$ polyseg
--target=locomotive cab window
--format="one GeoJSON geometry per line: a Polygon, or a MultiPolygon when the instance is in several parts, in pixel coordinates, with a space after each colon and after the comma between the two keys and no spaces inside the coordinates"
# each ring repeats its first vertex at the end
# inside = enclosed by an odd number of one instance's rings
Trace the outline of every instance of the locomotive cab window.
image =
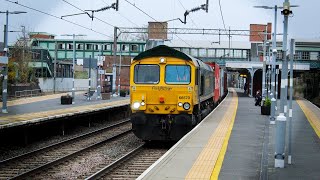
{"type": "Polygon", "coordinates": [[[138,64],[140,65],[135,65],[134,70],[134,82],[138,84],[158,84],[159,82],[160,67],[157,65],[142,65],[138,64]]]}
{"type": "Polygon", "coordinates": [[[165,71],[165,82],[168,84],[189,84],[191,80],[190,77],[191,71],[191,67],[188,65],[167,65],[165,71]]]}

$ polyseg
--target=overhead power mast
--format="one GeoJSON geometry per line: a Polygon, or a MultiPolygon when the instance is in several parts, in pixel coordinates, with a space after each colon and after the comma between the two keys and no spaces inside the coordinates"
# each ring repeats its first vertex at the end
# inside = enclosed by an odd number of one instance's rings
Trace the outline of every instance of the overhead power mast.
{"type": "Polygon", "coordinates": [[[190,14],[188,13],[195,12],[201,10],[205,10],[208,14],[208,10],[209,0],[206,0],[206,4],[203,4],[198,7],[196,7],[190,10],[186,10],[184,14],[184,21],[182,21],[179,17],[178,20],[179,20],[183,23],[186,24],[186,17],[190,14]]]}

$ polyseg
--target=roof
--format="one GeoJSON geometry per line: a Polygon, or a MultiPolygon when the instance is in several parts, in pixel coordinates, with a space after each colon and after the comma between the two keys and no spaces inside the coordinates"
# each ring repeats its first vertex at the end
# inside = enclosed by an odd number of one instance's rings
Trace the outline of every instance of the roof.
{"type": "MultiPolygon", "coordinates": [[[[197,40],[187,40],[183,41],[179,40],[173,40],[171,41],[165,41],[165,45],[167,45],[173,47],[177,47],[184,48],[182,47],[189,48],[203,48],[207,49],[214,48],[220,49],[218,48],[229,48],[229,41],[221,41],[220,44],[216,43],[212,43],[211,41],[197,40]],[[192,45],[192,47],[189,46],[192,45]],[[186,44],[187,43],[189,44],[186,44]]],[[[248,41],[230,41],[230,48],[233,49],[250,49],[251,47],[251,43],[248,41]]]]}
{"type": "Polygon", "coordinates": [[[56,35],[45,32],[30,32],[27,34],[32,35],[39,35],[37,34],[42,35],[52,36],[56,36],[56,35]]]}
{"type": "Polygon", "coordinates": [[[160,45],[148,50],[141,53],[132,60],[139,60],[152,57],[170,57],[179,58],[185,60],[192,60],[192,58],[184,53],[181,52],[165,45],[160,45]]]}
{"type": "MultiPolygon", "coordinates": [[[[113,44],[113,40],[97,40],[81,39],[77,39],[75,40],[78,44],[78,42],[84,43],[82,42],[87,43],[94,43],[113,44]]],[[[41,42],[56,42],[60,43],[58,42],[65,43],[72,43],[73,41],[73,39],[32,39],[32,40],[36,41],[34,40],[41,42]]],[[[118,40],[117,42],[118,44],[121,43],[138,44],[144,44],[147,42],[145,41],[122,41],[118,40]]]]}

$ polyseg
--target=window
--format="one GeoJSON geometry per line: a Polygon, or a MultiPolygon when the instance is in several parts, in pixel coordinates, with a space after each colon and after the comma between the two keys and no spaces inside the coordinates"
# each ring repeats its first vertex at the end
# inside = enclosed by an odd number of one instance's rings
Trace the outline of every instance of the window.
{"type": "Polygon", "coordinates": [[[128,44],[125,44],[121,45],[122,50],[121,48],[122,52],[128,52],[129,50],[129,45],[128,44]]]}
{"type": "Polygon", "coordinates": [[[94,46],[94,50],[98,51],[99,49],[100,51],[100,45],[99,44],[95,44],[94,46]]]}
{"type": "Polygon", "coordinates": [[[63,43],[59,43],[58,45],[58,49],[61,49],[59,50],[64,49],[65,49],[65,44],[63,43]]]}
{"type": "Polygon", "coordinates": [[[93,44],[86,44],[86,50],[92,50],[93,48],[93,44]]]}
{"type": "Polygon", "coordinates": [[[160,71],[160,67],[157,65],[135,65],[134,70],[134,82],[138,84],[158,84],[160,76],[159,77],[160,71]]]}
{"type": "Polygon", "coordinates": [[[191,56],[198,56],[198,49],[193,49],[192,47],[191,52],[191,56]]]}
{"type": "Polygon", "coordinates": [[[242,58],[242,50],[234,50],[233,58],[242,58]]]}
{"type": "Polygon", "coordinates": [[[249,53],[251,52],[247,50],[243,50],[242,52],[243,56],[243,58],[247,58],[250,57],[249,53]]]}
{"type": "Polygon", "coordinates": [[[282,59],[283,56],[282,55],[283,52],[281,51],[277,51],[277,59],[282,59]]]}
{"type": "Polygon", "coordinates": [[[208,49],[208,57],[215,57],[215,49],[208,49]]]}
{"type": "Polygon", "coordinates": [[[182,52],[186,54],[190,54],[189,48],[182,48],[182,52]]]}
{"type": "Polygon", "coordinates": [[[191,70],[190,66],[186,65],[167,65],[165,71],[165,82],[168,84],[189,84],[191,80],[190,79],[191,70]]]}
{"type": "Polygon", "coordinates": [[[137,52],[138,50],[138,45],[134,44],[130,46],[132,47],[130,48],[132,52],[137,52]]]}
{"type": "Polygon", "coordinates": [[[317,52],[310,52],[310,60],[318,60],[319,53],[317,52]]]}
{"type": "Polygon", "coordinates": [[[199,49],[199,57],[207,57],[206,49],[199,49]]]}
{"type": "Polygon", "coordinates": [[[79,50],[83,50],[83,44],[76,44],[76,49],[79,50]]]}
{"type": "Polygon", "coordinates": [[[73,45],[74,44],[70,43],[68,44],[67,45],[67,49],[69,50],[73,50],[73,45]]]}
{"type": "Polygon", "coordinates": [[[306,51],[303,51],[302,54],[302,60],[309,60],[310,58],[310,53],[306,51]]]}
{"type": "Polygon", "coordinates": [[[224,49],[217,49],[216,53],[216,57],[220,57],[218,58],[226,56],[224,52],[224,49]]]}
{"type": "Polygon", "coordinates": [[[302,52],[300,51],[296,51],[296,53],[294,55],[294,59],[297,60],[301,60],[302,58],[302,52]]]}
{"type": "Polygon", "coordinates": [[[103,50],[107,51],[111,50],[111,44],[107,44],[103,45],[103,50]]]}

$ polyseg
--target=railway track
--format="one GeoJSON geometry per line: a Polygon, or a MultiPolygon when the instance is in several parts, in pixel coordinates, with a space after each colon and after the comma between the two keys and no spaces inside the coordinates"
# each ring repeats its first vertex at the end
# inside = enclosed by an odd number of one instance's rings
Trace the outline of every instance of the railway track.
{"type": "Polygon", "coordinates": [[[165,153],[166,153],[169,148],[169,147],[154,148],[150,147],[149,147],[145,144],[138,147],[111,164],[105,167],[99,171],[87,178],[85,179],[87,180],[98,179],[135,179],[138,177],[165,153]]]}
{"type": "Polygon", "coordinates": [[[19,179],[28,177],[36,172],[40,172],[46,168],[51,167],[79,154],[87,149],[96,147],[111,140],[129,133],[131,132],[131,125],[129,119],[121,122],[108,126],[104,128],[63,141],[40,149],[24,154],[8,159],[4,160],[0,162],[0,179],[19,179]]]}

